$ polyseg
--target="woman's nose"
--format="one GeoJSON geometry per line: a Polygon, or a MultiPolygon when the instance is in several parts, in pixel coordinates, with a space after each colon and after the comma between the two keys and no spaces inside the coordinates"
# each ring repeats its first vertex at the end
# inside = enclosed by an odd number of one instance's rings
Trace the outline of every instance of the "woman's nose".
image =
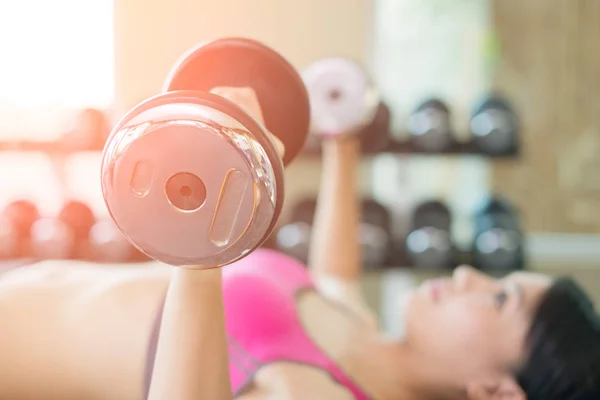
{"type": "Polygon", "coordinates": [[[490,279],[482,273],[469,266],[464,266],[464,265],[456,268],[453,274],[453,280],[455,285],[458,290],[466,290],[481,289],[490,283],[490,279]]]}

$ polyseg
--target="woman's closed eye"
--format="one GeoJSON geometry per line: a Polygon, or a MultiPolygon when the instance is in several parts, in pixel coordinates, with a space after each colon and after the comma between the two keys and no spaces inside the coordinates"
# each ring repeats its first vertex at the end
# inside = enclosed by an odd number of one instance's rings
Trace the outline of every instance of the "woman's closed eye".
{"type": "Polygon", "coordinates": [[[502,289],[501,291],[497,292],[494,296],[494,303],[497,308],[497,309],[501,310],[503,308],[507,301],[509,296],[506,290],[502,289]]]}

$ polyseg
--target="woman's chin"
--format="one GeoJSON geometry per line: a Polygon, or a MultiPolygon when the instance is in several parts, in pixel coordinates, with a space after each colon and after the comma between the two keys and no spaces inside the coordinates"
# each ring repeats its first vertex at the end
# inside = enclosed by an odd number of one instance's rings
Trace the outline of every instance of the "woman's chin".
{"type": "Polygon", "coordinates": [[[409,311],[415,300],[416,290],[409,290],[401,292],[398,296],[397,304],[402,315],[406,315],[409,311]]]}
{"type": "Polygon", "coordinates": [[[400,320],[394,325],[397,325],[395,331],[404,336],[405,331],[407,322],[412,318],[414,311],[416,292],[413,290],[408,290],[403,292],[398,296],[397,305],[397,312],[396,316],[400,320]]]}

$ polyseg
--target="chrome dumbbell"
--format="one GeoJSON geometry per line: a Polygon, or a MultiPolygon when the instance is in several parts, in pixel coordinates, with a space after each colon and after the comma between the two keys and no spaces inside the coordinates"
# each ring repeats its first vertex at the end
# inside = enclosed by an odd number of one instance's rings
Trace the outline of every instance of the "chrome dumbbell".
{"type": "Polygon", "coordinates": [[[201,45],[187,52],[176,64],[168,76],[163,93],[139,104],[117,123],[108,140],[102,159],[102,185],[104,200],[115,223],[131,243],[148,256],[165,263],[193,268],[210,268],[222,266],[238,260],[263,243],[273,228],[281,210],[283,199],[283,166],[291,161],[302,148],[307,135],[310,118],[308,94],[300,76],[292,66],[275,51],[256,41],[238,38],[227,38],[201,45]],[[265,127],[245,110],[227,99],[209,92],[216,87],[251,87],[257,95],[265,122],[265,127]],[[285,144],[285,155],[282,159],[269,132],[285,144]]]}
{"type": "Polygon", "coordinates": [[[315,137],[324,138],[359,133],[374,120],[380,101],[379,94],[365,69],[359,64],[351,59],[340,57],[332,57],[318,60],[307,67],[302,73],[302,77],[305,83],[309,94],[311,107],[311,132],[315,137]]]}

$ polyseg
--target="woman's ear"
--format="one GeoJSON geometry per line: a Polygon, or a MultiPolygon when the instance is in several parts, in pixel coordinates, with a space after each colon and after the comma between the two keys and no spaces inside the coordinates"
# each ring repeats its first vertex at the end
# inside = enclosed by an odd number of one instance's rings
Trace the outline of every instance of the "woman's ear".
{"type": "Polygon", "coordinates": [[[526,400],[527,398],[521,387],[518,384],[511,376],[493,381],[472,381],[467,386],[467,400],[526,400]]]}

